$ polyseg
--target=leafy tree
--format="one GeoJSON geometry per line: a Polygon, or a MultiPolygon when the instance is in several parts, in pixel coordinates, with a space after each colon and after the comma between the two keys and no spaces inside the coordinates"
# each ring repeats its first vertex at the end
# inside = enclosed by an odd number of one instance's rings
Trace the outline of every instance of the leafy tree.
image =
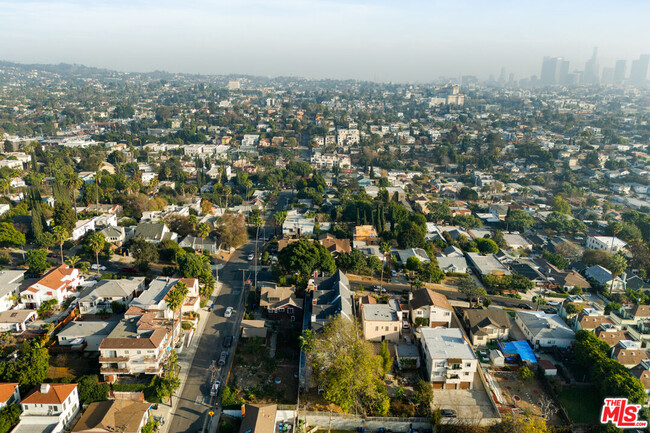
{"type": "Polygon", "coordinates": [[[423,248],[426,244],[426,228],[412,220],[408,220],[398,226],[397,235],[398,244],[402,248],[423,248]]]}
{"type": "Polygon", "coordinates": [[[385,370],[381,356],[374,355],[372,346],[364,339],[357,323],[339,315],[330,320],[319,334],[315,336],[313,349],[310,353],[314,381],[324,390],[324,398],[341,407],[344,412],[356,411],[381,415],[386,415],[389,409],[389,400],[383,380],[385,370]]]}
{"type": "Polygon", "coordinates": [[[479,286],[471,276],[463,276],[458,281],[458,290],[469,298],[470,305],[472,304],[474,299],[478,299],[486,294],[485,290],[479,286]]]}
{"type": "Polygon", "coordinates": [[[76,225],[76,217],[71,205],[63,203],[57,203],[55,204],[53,220],[56,226],[60,226],[66,229],[68,233],[72,233],[76,225]]]}
{"type": "Polygon", "coordinates": [[[612,259],[612,255],[606,251],[602,250],[588,249],[583,252],[582,258],[582,262],[589,266],[598,265],[605,267],[610,263],[612,259]]]}
{"type": "Polygon", "coordinates": [[[0,377],[3,382],[18,382],[21,386],[30,387],[36,386],[42,382],[47,378],[49,363],[49,351],[34,339],[24,341],[21,345],[18,351],[17,357],[7,361],[0,361],[0,377]]]}
{"type": "Polygon", "coordinates": [[[390,354],[387,341],[382,341],[380,349],[379,356],[381,356],[383,365],[384,373],[385,374],[389,373],[392,367],[394,361],[390,354]]]}
{"type": "Polygon", "coordinates": [[[332,273],[336,270],[336,266],[330,252],[318,242],[312,242],[306,239],[301,239],[296,242],[291,243],[280,252],[278,256],[278,262],[283,271],[287,273],[298,272],[304,279],[316,271],[332,273]]]}
{"type": "Polygon", "coordinates": [[[244,215],[242,214],[234,214],[226,213],[218,220],[216,230],[219,235],[220,241],[224,248],[237,248],[245,243],[248,238],[244,215]]]}
{"type": "Polygon", "coordinates": [[[422,264],[419,258],[414,256],[412,256],[407,258],[407,261],[405,265],[406,269],[407,269],[411,271],[416,272],[420,271],[422,264]]]}
{"type": "Polygon", "coordinates": [[[509,209],[505,219],[508,229],[512,230],[523,231],[527,228],[533,225],[533,218],[529,214],[524,211],[520,209],[509,209]]]}
{"type": "Polygon", "coordinates": [[[462,200],[478,200],[478,193],[472,189],[468,187],[462,187],[459,192],[459,198],[462,200]]]}
{"type": "Polygon", "coordinates": [[[418,414],[421,416],[431,416],[431,407],[433,400],[434,394],[432,385],[430,382],[420,379],[419,379],[415,387],[413,396],[411,401],[416,405],[418,414]]]}
{"type": "Polygon", "coordinates": [[[458,215],[452,218],[452,224],[457,225],[466,229],[471,229],[481,227],[482,223],[480,219],[473,215],[458,215]]]}
{"type": "Polygon", "coordinates": [[[49,232],[44,232],[42,233],[36,237],[35,242],[36,244],[39,248],[48,249],[54,246],[56,242],[56,241],[53,234],[49,232]]]}
{"type": "Polygon", "coordinates": [[[35,274],[42,275],[48,267],[47,256],[47,250],[29,250],[25,252],[26,263],[28,266],[28,273],[35,274]]]}
{"type": "Polygon", "coordinates": [[[428,214],[433,221],[438,222],[443,221],[447,221],[451,220],[451,211],[447,202],[431,202],[427,204],[430,212],[428,214]]]}
{"type": "Polygon", "coordinates": [[[519,371],[518,375],[520,380],[525,381],[527,381],[531,379],[534,375],[532,371],[527,367],[526,366],[522,366],[519,370],[519,371]]]}
{"type": "Polygon", "coordinates": [[[550,205],[553,211],[564,214],[568,215],[572,215],[570,204],[560,196],[556,196],[551,199],[550,205]]]}
{"type": "Polygon", "coordinates": [[[206,273],[210,275],[211,271],[210,261],[207,256],[200,254],[185,253],[187,254],[180,254],[178,258],[180,273],[186,278],[199,278],[206,273]]]}
{"type": "Polygon", "coordinates": [[[13,427],[17,425],[20,420],[21,410],[19,404],[13,403],[3,407],[0,411],[0,433],[8,433],[13,427]]]}
{"type": "Polygon", "coordinates": [[[478,238],[474,240],[479,251],[483,254],[495,254],[500,250],[496,242],[490,239],[484,238],[478,238]]]}
{"type": "Polygon", "coordinates": [[[14,225],[8,222],[0,223],[0,243],[4,246],[11,246],[18,247],[26,244],[25,235],[19,231],[15,229],[14,225]]]}
{"type": "Polygon", "coordinates": [[[497,230],[492,234],[491,238],[497,245],[500,249],[505,249],[507,248],[507,244],[504,237],[503,232],[499,230],[497,230]]]}
{"type": "Polygon", "coordinates": [[[100,383],[97,375],[86,375],[77,380],[79,399],[83,404],[89,404],[95,402],[107,400],[110,387],[108,383],[100,383]]]}
{"type": "Polygon", "coordinates": [[[85,245],[91,249],[95,254],[96,258],[97,270],[97,275],[99,275],[99,253],[104,249],[105,243],[105,238],[103,234],[99,232],[94,232],[96,233],[92,233],[85,237],[84,241],[85,245]]]}
{"type": "Polygon", "coordinates": [[[158,262],[159,256],[158,251],[155,244],[145,241],[143,237],[138,237],[133,242],[129,248],[129,252],[134,259],[136,265],[140,271],[145,272],[149,269],[149,264],[158,262]]]}

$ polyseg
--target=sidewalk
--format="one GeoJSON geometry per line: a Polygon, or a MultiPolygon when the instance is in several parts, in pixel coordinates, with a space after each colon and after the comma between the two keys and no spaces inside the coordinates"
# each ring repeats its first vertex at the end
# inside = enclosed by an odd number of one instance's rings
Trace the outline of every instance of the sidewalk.
{"type": "MultiPolygon", "coordinates": [[[[180,368],[179,378],[181,385],[176,391],[172,397],[172,406],[166,403],[159,404],[157,410],[152,410],[151,414],[155,416],[161,417],[166,421],[159,429],[159,433],[167,433],[171,423],[172,415],[176,408],[183,392],[186,380],[194,360],[195,354],[210,314],[206,309],[200,309],[199,312],[200,317],[197,329],[189,346],[184,348],[181,354],[178,355],[178,364],[180,368]]],[[[223,283],[217,283],[208,304],[214,302],[219,294],[223,283]]]]}

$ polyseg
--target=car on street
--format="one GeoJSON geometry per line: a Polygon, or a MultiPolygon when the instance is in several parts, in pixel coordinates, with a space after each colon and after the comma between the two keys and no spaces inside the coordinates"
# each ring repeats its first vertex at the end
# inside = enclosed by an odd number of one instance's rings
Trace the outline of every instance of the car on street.
{"type": "Polygon", "coordinates": [[[122,268],[121,271],[123,273],[134,274],[138,274],[139,272],[139,270],[135,268],[129,267],[124,267],[126,268],[122,268]]]}
{"type": "Polygon", "coordinates": [[[397,275],[397,274],[396,270],[392,269],[394,270],[391,270],[391,277],[396,277],[397,275]]]}
{"type": "Polygon", "coordinates": [[[254,253],[250,253],[252,254],[249,254],[247,258],[249,262],[250,261],[253,261],[255,257],[254,253]]]}
{"type": "Polygon", "coordinates": [[[219,380],[216,380],[213,384],[211,388],[210,395],[214,397],[216,397],[218,394],[221,383],[219,380]]]}
{"type": "Polygon", "coordinates": [[[104,265],[92,264],[91,266],[91,270],[95,270],[104,271],[107,269],[104,265]]]}
{"type": "Polygon", "coordinates": [[[233,309],[234,308],[229,306],[229,307],[226,308],[224,315],[224,317],[228,318],[232,316],[233,309]]]}
{"type": "Polygon", "coordinates": [[[441,415],[441,416],[449,418],[455,418],[457,417],[457,413],[455,410],[447,409],[443,409],[440,411],[441,415]]]}
{"type": "Polygon", "coordinates": [[[226,362],[228,355],[228,351],[222,351],[220,357],[218,361],[218,365],[220,366],[224,366],[226,363],[226,362]]]}
{"type": "Polygon", "coordinates": [[[530,305],[523,303],[516,305],[517,308],[528,310],[532,310],[533,309],[530,305]]]}
{"type": "Polygon", "coordinates": [[[558,306],[561,304],[557,301],[552,300],[548,300],[546,301],[547,305],[552,306],[558,306]]]}
{"type": "Polygon", "coordinates": [[[223,341],[223,346],[224,348],[228,348],[232,346],[233,338],[233,336],[226,336],[223,341]]]}

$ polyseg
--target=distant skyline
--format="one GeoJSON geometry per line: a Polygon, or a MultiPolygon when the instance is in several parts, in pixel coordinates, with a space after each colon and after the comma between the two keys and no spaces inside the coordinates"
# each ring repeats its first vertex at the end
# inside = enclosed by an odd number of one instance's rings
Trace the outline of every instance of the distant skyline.
{"type": "Polygon", "coordinates": [[[208,74],[240,74],[403,82],[429,82],[441,77],[477,76],[484,79],[491,75],[498,77],[502,67],[518,79],[540,74],[543,56],[563,57],[571,62],[571,70],[582,70],[594,47],[598,47],[600,67],[613,67],[617,59],[632,60],[650,52],[650,2],[629,0],[612,1],[594,0],[528,2],[519,0],[469,1],[305,0],[200,0],[183,2],[164,0],[0,0],[0,14],[4,19],[0,31],[0,59],[23,63],[73,63],[131,72],[165,71],[208,74]]]}

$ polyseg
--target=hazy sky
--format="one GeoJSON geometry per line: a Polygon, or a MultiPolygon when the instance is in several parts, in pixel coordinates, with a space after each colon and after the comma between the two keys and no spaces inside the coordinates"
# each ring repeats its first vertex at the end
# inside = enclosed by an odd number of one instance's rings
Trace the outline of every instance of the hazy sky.
{"type": "Polygon", "coordinates": [[[615,59],[636,59],[640,53],[650,53],[650,0],[562,0],[479,0],[419,1],[397,0],[191,0],[181,1],[159,0],[0,0],[0,59],[26,63],[76,63],[126,71],[160,70],[213,74],[237,73],[272,76],[285,75],[319,78],[350,78],[385,81],[430,81],[438,77],[471,74],[486,77],[490,74],[498,75],[502,66],[519,77],[540,73],[542,55],[562,56],[571,60],[571,69],[582,69],[594,46],[599,46],[601,66],[612,66],[615,59]]]}

